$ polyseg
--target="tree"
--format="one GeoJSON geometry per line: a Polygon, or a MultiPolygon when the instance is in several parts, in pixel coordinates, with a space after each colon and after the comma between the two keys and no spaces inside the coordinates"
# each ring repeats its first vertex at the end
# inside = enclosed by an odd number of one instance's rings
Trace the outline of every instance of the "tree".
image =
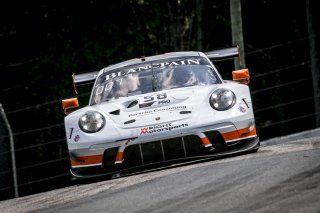
{"type": "Polygon", "coordinates": [[[244,46],[244,42],[243,35],[242,30],[243,32],[242,25],[242,19],[241,4],[241,0],[230,0],[230,11],[231,21],[232,37],[232,41],[233,45],[238,45],[240,48],[240,60],[241,64],[240,65],[238,59],[234,59],[235,70],[236,69],[240,69],[246,67],[245,63],[244,46]]]}

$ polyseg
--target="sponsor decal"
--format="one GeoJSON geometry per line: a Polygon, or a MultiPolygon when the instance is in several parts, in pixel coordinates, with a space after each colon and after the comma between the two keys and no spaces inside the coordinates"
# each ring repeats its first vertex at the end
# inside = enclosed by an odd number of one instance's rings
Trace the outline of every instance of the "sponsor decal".
{"type": "MultiPolygon", "coordinates": [[[[130,74],[152,69],[177,66],[188,65],[198,65],[202,64],[200,58],[191,58],[187,59],[174,61],[170,61],[156,64],[148,64],[144,66],[141,66],[133,68],[127,70],[123,70],[118,72],[111,73],[104,76],[105,80],[105,81],[130,74]]],[[[105,69],[104,72],[107,72],[105,69]]]]}
{"type": "Polygon", "coordinates": [[[169,111],[173,111],[186,109],[186,106],[173,106],[169,107],[156,109],[153,110],[156,112],[160,112],[169,111]]]}
{"type": "Polygon", "coordinates": [[[158,104],[165,104],[170,103],[170,100],[161,100],[163,101],[158,101],[158,104]]]}
{"type": "Polygon", "coordinates": [[[247,107],[248,109],[249,107],[249,103],[250,103],[252,102],[248,102],[247,103],[246,98],[242,98],[242,99],[244,103],[247,107]]]}
{"type": "Polygon", "coordinates": [[[251,102],[249,102],[248,103],[247,98],[242,98],[242,100],[239,104],[239,107],[238,108],[240,112],[244,113],[248,110],[247,109],[251,108],[249,106],[250,103],[251,105],[251,102]]]}
{"type": "Polygon", "coordinates": [[[74,128],[70,128],[70,134],[69,139],[71,139],[74,128]]]}
{"type": "Polygon", "coordinates": [[[148,128],[146,126],[145,128],[141,128],[140,131],[140,135],[145,134],[149,133],[148,132],[148,128]]]}
{"type": "Polygon", "coordinates": [[[77,142],[80,140],[80,136],[78,135],[77,134],[74,138],[74,141],[77,142]]]}
{"type": "Polygon", "coordinates": [[[170,111],[185,110],[186,108],[186,106],[172,106],[170,107],[160,108],[149,110],[144,111],[140,112],[134,113],[129,114],[128,117],[132,117],[137,116],[137,117],[142,116],[149,115],[151,114],[165,112],[170,111]]]}
{"type": "Polygon", "coordinates": [[[151,134],[155,133],[164,132],[170,131],[182,128],[188,127],[188,125],[187,123],[179,124],[165,123],[167,124],[159,124],[151,126],[140,128],[140,135],[151,134]]]}
{"type": "Polygon", "coordinates": [[[246,111],[246,109],[240,105],[239,108],[240,112],[245,113],[246,111]]]}
{"type": "Polygon", "coordinates": [[[167,94],[165,93],[159,93],[161,94],[156,94],[151,96],[147,96],[143,97],[143,98],[142,102],[144,103],[139,104],[139,108],[143,108],[151,106],[154,102],[155,104],[155,100],[159,100],[158,103],[158,104],[162,104],[160,102],[166,103],[170,103],[170,100],[162,100],[167,98],[167,94]],[[163,102],[164,101],[166,102],[163,102]]]}

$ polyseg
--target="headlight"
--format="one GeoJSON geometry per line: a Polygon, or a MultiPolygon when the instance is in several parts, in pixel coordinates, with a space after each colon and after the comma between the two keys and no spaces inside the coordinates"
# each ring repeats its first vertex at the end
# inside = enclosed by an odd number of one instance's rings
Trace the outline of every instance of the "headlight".
{"type": "Polygon", "coordinates": [[[210,103],[213,108],[219,111],[222,111],[227,110],[234,106],[236,99],[235,94],[231,91],[227,89],[223,89],[222,88],[215,90],[211,95],[210,99],[210,103]]]}
{"type": "Polygon", "coordinates": [[[98,112],[94,111],[89,111],[80,117],[79,122],[79,126],[82,131],[89,133],[93,133],[97,132],[102,129],[105,123],[105,120],[102,114],[98,112]]]}

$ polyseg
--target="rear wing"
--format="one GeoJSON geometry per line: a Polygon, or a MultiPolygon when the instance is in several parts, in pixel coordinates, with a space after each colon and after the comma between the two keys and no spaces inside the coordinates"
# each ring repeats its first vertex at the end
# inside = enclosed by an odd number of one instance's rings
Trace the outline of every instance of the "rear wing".
{"type": "Polygon", "coordinates": [[[73,74],[72,77],[74,88],[74,89],[77,95],[78,94],[77,90],[77,86],[80,86],[89,84],[93,84],[95,81],[98,75],[99,71],[93,71],[91,72],[84,73],[78,74],[73,74]]]}
{"type": "Polygon", "coordinates": [[[216,60],[216,61],[220,60],[231,59],[231,58],[238,57],[238,58],[240,62],[240,50],[239,46],[233,46],[235,47],[231,47],[217,50],[206,52],[203,53],[211,60],[216,60]]]}

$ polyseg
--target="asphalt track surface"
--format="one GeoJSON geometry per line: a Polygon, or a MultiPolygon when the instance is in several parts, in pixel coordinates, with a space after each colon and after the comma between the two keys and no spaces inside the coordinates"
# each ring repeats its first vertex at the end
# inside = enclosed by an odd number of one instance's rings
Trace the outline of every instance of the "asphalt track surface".
{"type": "Polygon", "coordinates": [[[87,184],[82,184],[33,195],[0,202],[0,213],[37,212],[45,213],[56,212],[115,212],[119,213],[124,212],[156,212],[238,212],[320,212],[320,137],[311,137],[311,138],[271,143],[262,146],[257,153],[236,156],[187,165],[140,174],[87,184]]]}

